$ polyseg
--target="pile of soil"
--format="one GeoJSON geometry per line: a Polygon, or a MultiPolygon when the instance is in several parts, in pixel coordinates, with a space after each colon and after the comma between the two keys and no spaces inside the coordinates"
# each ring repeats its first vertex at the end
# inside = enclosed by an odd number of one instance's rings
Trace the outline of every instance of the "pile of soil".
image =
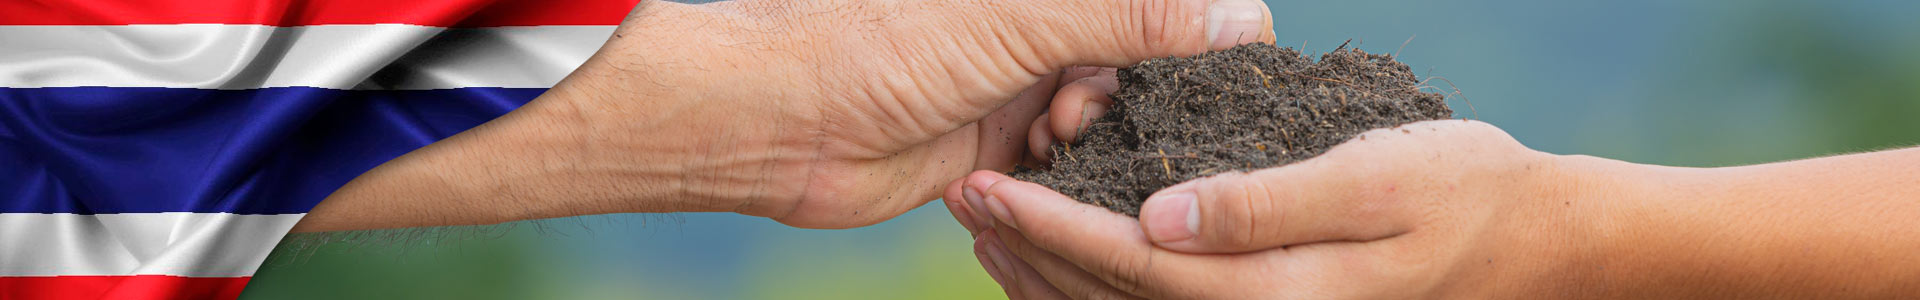
{"type": "Polygon", "coordinates": [[[1406,65],[1393,60],[1392,55],[1374,54],[1344,47],[1323,55],[1317,63],[1296,50],[1268,44],[1251,44],[1190,57],[1149,60],[1118,71],[1120,89],[1111,95],[1116,103],[1108,113],[1092,122],[1076,143],[1055,146],[1051,167],[1041,170],[1021,170],[1011,176],[1044,185],[1086,203],[1103,206],[1120,213],[1137,217],[1141,203],[1153,192],[1187,180],[1223,172],[1257,170],[1311,158],[1367,130],[1427,120],[1446,119],[1452,115],[1441,94],[1423,91],[1422,84],[1406,65]]]}

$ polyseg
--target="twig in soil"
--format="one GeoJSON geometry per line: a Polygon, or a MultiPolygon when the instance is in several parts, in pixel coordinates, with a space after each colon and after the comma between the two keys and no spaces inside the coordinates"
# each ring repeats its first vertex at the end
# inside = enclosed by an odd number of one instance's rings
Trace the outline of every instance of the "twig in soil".
{"type": "Polygon", "coordinates": [[[1162,155],[1147,156],[1139,157],[1141,159],[1191,159],[1200,158],[1194,153],[1190,152],[1184,155],[1166,155],[1162,149],[1161,151],[1162,155]]]}
{"type": "Polygon", "coordinates": [[[1336,79],[1321,78],[1317,77],[1307,76],[1301,75],[1304,77],[1314,80],[1321,81],[1338,83],[1345,84],[1349,84],[1348,82],[1336,79]]]}
{"type": "Polygon", "coordinates": [[[1338,83],[1351,85],[1352,84],[1342,80],[1335,79],[1322,78],[1306,75],[1291,71],[1282,71],[1288,74],[1301,77],[1313,80],[1338,83]]]}
{"type": "Polygon", "coordinates": [[[1282,141],[1284,146],[1282,151],[1284,156],[1286,151],[1284,148],[1288,148],[1294,147],[1293,146],[1290,141],[1293,140],[1289,131],[1288,131],[1283,127],[1278,129],[1283,135],[1282,141]]]}
{"type": "Polygon", "coordinates": [[[1265,75],[1263,71],[1256,66],[1248,62],[1242,62],[1246,65],[1255,71],[1258,76],[1263,80],[1263,86],[1269,89],[1273,89],[1270,80],[1267,75],[1265,75]]]}
{"type": "Polygon", "coordinates": [[[1071,143],[1063,143],[1062,145],[1065,149],[1062,153],[1072,161],[1077,162],[1077,158],[1072,155],[1071,143]]]}
{"type": "Polygon", "coordinates": [[[1160,159],[1162,163],[1163,168],[1166,172],[1166,177],[1170,179],[1174,178],[1173,171],[1170,166],[1170,160],[1166,156],[1164,149],[1156,149],[1162,157],[1160,159]]]}
{"type": "Polygon", "coordinates": [[[1428,80],[1434,79],[1438,79],[1449,84],[1454,90],[1454,94],[1459,96],[1469,107],[1472,119],[1478,119],[1477,110],[1471,102],[1457,86],[1448,79],[1440,76],[1430,76],[1428,80]]]}

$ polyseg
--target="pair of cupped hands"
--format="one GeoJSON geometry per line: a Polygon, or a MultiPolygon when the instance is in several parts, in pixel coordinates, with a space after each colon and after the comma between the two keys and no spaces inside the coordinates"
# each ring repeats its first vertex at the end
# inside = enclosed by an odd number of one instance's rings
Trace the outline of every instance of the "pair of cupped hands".
{"type": "Polygon", "coordinates": [[[1138,219],[1075,201],[1052,190],[999,174],[1020,163],[1045,164],[1052,145],[1073,141],[1085,124],[1114,105],[1107,94],[1117,89],[1114,68],[1152,58],[1188,55],[1274,39],[1268,5],[1254,0],[969,1],[953,0],[839,0],[831,1],[738,1],[702,5],[644,2],[596,58],[530,108],[565,112],[565,123],[585,129],[579,160],[605,173],[646,177],[632,182],[599,178],[574,184],[607,187],[594,199],[634,199],[663,195],[657,189],[594,185],[601,180],[668,186],[675,204],[605,201],[569,207],[568,214],[647,211],[728,211],[767,217],[800,228],[845,228],[875,224],[939,198],[975,238],[974,250],[988,273],[1015,299],[1092,298],[1389,298],[1507,291],[1531,287],[1499,279],[1546,271],[1556,250],[1538,241],[1551,234],[1551,209],[1532,209],[1526,199],[1552,190],[1524,188],[1540,174],[1551,174],[1550,155],[1527,149],[1498,128],[1476,121],[1430,121],[1371,131],[1308,161],[1249,172],[1232,172],[1194,180],[1158,191],[1146,202],[1138,219]]]}

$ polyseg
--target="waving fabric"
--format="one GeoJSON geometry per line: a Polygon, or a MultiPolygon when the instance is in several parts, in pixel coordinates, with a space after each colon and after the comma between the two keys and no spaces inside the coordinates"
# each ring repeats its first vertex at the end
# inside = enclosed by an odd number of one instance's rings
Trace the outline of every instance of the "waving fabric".
{"type": "Polygon", "coordinates": [[[233,299],[286,231],[324,197],[356,176],[388,160],[497,117],[538,96],[586,60],[608,37],[638,0],[541,1],[537,0],[433,0],[411,1],[337,0],[271,0],[43,1],[0,1],[0,299],[233,299]]]}

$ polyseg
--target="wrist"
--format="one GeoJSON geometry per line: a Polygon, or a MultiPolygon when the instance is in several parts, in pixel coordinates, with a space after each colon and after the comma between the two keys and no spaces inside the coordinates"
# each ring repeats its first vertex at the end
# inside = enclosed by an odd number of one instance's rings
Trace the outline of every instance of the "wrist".
{"type": "Polygon", "coordinates": [[[571,205],[565,186],[553,183],[566,181],[568,166],[577,164],[578,132],[565,118],[555,118],[548,101],[536,100],[505,115],[387,162],[359,176],[327,197],[296,227],[295,232],[353,230],[407,227],[473,225],[491,224],[537,218],[557,217],[571,205]]]}
{"type": "Polygon", "coordinates": [[[1489,194],[1482,198],[1493,204],[1494,212],[1486,223],[1467,233],[1472,241],[1455,266],[1453,281],[1463,284],[1444,292],[1451,298],[1584,298],[1598,295],[1592,291],[1609,287],[1604,281],[1605,256],[1602,246],[1607,245],[1609,220],[1597,212],[1617,200],[1623,187],[1634,183],[1620,180],[1618,173],[1634,168],[1631,164],[1584,156],[1555,155],[1526,149],[1524,154],[1500,161],[1511,162],[1478,177],[1492,179],[1489,194]]]}
{"type": "Polygon", "coordinates": [[[681,4],[649,2],[639,9],[598,54],[542,98],[551,98],[578,120],[578,155],[584,161],[567,180],[576,190],[602,193],[577,197],[592,207],[605,207],[594,213],[630,212],[726,211],[765,216],[787,211],[803,191],[819,140],[820,110],[802,99],[820,98],[813,95],[791,95],[793,86],[809,86],[803,77],[767,78],[762,73],[783,71],[770,66],[807,64],[769,64],[746,48],[716,46],[749,44],[739,31],[722,28],[738,24],[727,16],[681,4]],[[769,66],[754,72],[731,72],[750,65],[769,66]]]}
{"type": "MultiPolygon", "coordinates": [[[[617,164],[600,157],[609,151],[600,148],[592,123],[575,103],[570,89],[556,87],[540,97],[506,115],[463,134],[471,136],[446,146],[454,152],[436,159],[444,161],[433,165],[456,166],[467,170],[442,176],[444,181],[459,183],[458,194],[461,198],[492,202],[492,223],[631,211],[624,202],[642,202],[660,205],[681,186],[667,164],[648,164],[657,167],[648,170],[617,173],[608,172],[605,168],[617,164]]],[[[627,163],[667,160],[659,152],[638,152],[629,154],[627,163]]]]}
{"type": "Polygon", "coordinates": [[[1546,182],[1541,199],[1552,199],[1543,203],[1553,211],[1552,232],[1558,236],[1548,249],[1548,268],[1543,269],[1545,273],[1561,275],[1536,277],[1550,282],[1542,282],[1540,286],[1550,288],[1551,294],[1559,298],[1611,298],[1625,296],[1640,284],[1635,272],[1645,271],[1649,268],[1625,253],[1646,253],[1645,244],[1634,241],[1645,227],[1635,213],[1646,206],[1659,193],[1672,191],[1668,186],[1682,181],[1684,169],[1640,164],[1583,155],[1559,155],[1552,158],[1554,167],[1538,178],[1546,182]]]}

